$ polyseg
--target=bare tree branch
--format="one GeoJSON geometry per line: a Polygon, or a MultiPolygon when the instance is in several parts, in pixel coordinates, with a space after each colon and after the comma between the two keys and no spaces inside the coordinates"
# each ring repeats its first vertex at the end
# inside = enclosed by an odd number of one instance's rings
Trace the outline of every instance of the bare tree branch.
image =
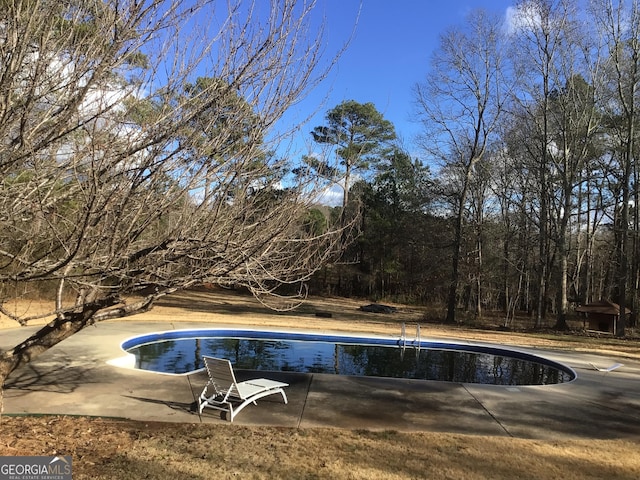
{"type": "Polygon", "coordinates": [[[209,2],[110,0],[103,2],[62,2],[58,0],[38,0],[31,2],[8,2],[9,8],[0,13],[0,273],[0,312],[24,325],[31,319],[9,314],[2,304],[12,299],[12,285],[19,284],[38,296],[54,287],[56,304],[53,322],[0,360],[0,376],[3,380],[19,364],[94,321],[134,314],[150,308],[159,296],[200,283],[246,286],[259,297],[282,294],[278,286],[301,284],[336,252],[352,225],[329,225],[320,233],[304,227],[308,211],[321,186],[317,178],[292,174],[294,164],[279,147],[282,132],[271,133],[284,112],[324,78],[336,59],[324,55],[322,22],[317,22],[314,1],[209,2]],[[127,303],[123,298],[140,297],[127,303]]]}

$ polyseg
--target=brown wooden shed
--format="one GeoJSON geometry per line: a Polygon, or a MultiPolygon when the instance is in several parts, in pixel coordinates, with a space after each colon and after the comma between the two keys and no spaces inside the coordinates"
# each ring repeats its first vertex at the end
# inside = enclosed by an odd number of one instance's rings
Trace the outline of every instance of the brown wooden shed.
{"type": "MultiPolygon", "coordinates": [[[[576,307],[576,312],[582,314],[584,327],[589,330],[593,330],[603,332],[615,333],[620,313],[620,305],[604,299],[597,302],[576,307]]],[[[625,308],[626,316],[632,312],[629,309],[625,308]]]]}

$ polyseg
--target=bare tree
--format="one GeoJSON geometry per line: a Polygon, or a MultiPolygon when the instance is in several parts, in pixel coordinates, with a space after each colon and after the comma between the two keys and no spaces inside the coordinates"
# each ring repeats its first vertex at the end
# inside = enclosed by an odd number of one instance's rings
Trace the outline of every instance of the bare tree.
{"type": "Polygon", "coordinates": [[[569,282],[569,263],[571,240],[572,228],[579,213],[579,188],[585,172],[587,162],[597,156],[594,139],[600,125],[595,107],[594,90],[579,74],[569,75],[564,88],[558,88],[552,102],[550,114],[555,148],[551,158],[555,178],[557,201],[553,203],[553,237],[559,271],[558,300],[558,311],[555,329],[567,329],[569,282]]]}
{"type": "Polygon", "coordinates": [[[476,11],[469,18],[464,28],[451,29],[440,38],[440,46],[433,58],[432,67],[426,81],[416,86],[414,91],[418,117],[424,127],[421,143],[427,154],[443,163],[450,175],[451,183],[450,199],[455,223],[452,247],[452,269],[448,295],[447,322],[454,323],[458,292],[459,267],[469,192],[478,162],[482,160],[491,139],[495,132],[503,101],[503,59],[501,53],[501,22],[481,11],[476,11]]]}
{"type": "Polygon", "coordinates": [[[0,311],[24,326],[35,318],[22,317],[5,306],[19,291],[38,294],[55,289],[55,307],[45,315],[52,322],[0,357],[0,378],[3,382],[13,370],[91,323],[146,311],[163,295],[204,282],[246,286],[260,298],[279,293],[278,286],[301,284],[332,255],[334,244],[346,237],[339,228],[305,229],[315,179],[289,175],[291,166],[282,151],[274,155],[283,132],[274,129],[283,112],[325,76],[334,59],[323,59],[322,31],[313,15],[315,3],[290,0],[268,2],[205,2],[110,0],[95,2],[48,0],[21,1],[1,2],[0,17],[0,246],[0,311]]]}
{"type": "Polygon", "coordinates": [[[518,113],[523,113],[528,118],[524,121],[531,126],[530,133],[532,140],[527,147],[532,172],[535,177],[538,190],[537,194],[539,206],[535,209],[539,232],[538,253],[536,327],[540,328],[547,309],[547,295],[548,285],[551,274],[551,255],[550,223],[552,204],[555,200],[556,193],[550,184],[551,182],[553,139],[551,133],[550,105],[554,90],[564,84],[561,65],[563,58],[562,48],[567,39],[568,25],[572,3],[565,0],[523,0],[517,3],[516,14],[512,20],[512,31],[513,61],[516,69],[523,80],[517,96],[523,108],[518,108],[518,113]]]}
{"type": "Polygon", "coordinates": [[[610,120],[609,124],[611,136],[617,144],[612,151],[617,168],[610,171],[618,186],[616,197],[617,207],[614,221],[616,237],[616,269],[615,282],[620,312],[615,332],[617,336],[624,336],[627,322],[626,316],[627,295],[633,283],[629,270],[630,257],[629,226],[631,218],[630,209],[633,188],[631,184],[638,144],[637,133],[638,90],[640,86],[640,5],[637,0],[593,0],[591,5],[594,19],[604,43],[608,48],[606,62],[608,80],[602,88],[610,93],[605,104],[606,114],[610,120]]]}

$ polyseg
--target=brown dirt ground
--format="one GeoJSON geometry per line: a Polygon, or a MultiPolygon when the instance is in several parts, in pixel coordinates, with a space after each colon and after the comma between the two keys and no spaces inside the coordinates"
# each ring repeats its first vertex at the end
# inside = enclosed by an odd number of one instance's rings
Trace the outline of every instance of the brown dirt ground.
{"type": "MultiPolygon", "coordinates": [[[[228,425],[176,424],[139,422],[97,418],[47,416],[0,417],[0,455],[72,455],[74,479],[179,479],[238,478],[273,479],[398,479],[421,478],[456,479],[640,479],[640,441],[604,440],[544,441],[429,432],[417,433],[354,431],[330,429],[293,429],[228,425]]],[[[174,295],[161,301],[152,311],[130,319],[177,323],[187,321],[264,326],[290,326],[339,331],[361,331],[398,334],[402,322],[408,324],[407,333],[413,335],[414,323],[424,321],[425,311],[400,305],[398,314],[389,315],[360,312],[357,307],[369,302],[340,299],[313,299],[294,313],[273,313],[248,296],[230,292],[197,291],[174,295]],[[318,318],[315,312],[332,313],[332,318],[318,318]]],[[[640,358],[638,341],[570,335],[519,333],[422,324],[422,337],[456,337],[512,344],[599,352],[623,358],[640,358]]],[[[30,315],[50,308],[45,302],[22,302],[12,307],[30,315]]],[[[16,325],[7,319],[0,317],[0,328],[16,325]]]]}

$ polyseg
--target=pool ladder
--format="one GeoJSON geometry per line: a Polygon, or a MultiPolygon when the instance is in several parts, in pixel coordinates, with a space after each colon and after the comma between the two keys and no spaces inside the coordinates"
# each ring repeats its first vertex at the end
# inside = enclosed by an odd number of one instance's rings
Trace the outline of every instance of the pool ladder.
{"type": "MultiPolygon", "coordinates": [[[[416,331],[415,338],[413,342],[414,347],[416,352],[416,356],[418,356],[420,351],[421,346],[420,325],[416,323],[416,331]]],[[[402,348],[401,351],[401,356],[404,357],[404,351],[407,344],[406,327],[405,323],[402,323],[401,328],[401,335],[399,343],[400,343],[402,348]]]]}

